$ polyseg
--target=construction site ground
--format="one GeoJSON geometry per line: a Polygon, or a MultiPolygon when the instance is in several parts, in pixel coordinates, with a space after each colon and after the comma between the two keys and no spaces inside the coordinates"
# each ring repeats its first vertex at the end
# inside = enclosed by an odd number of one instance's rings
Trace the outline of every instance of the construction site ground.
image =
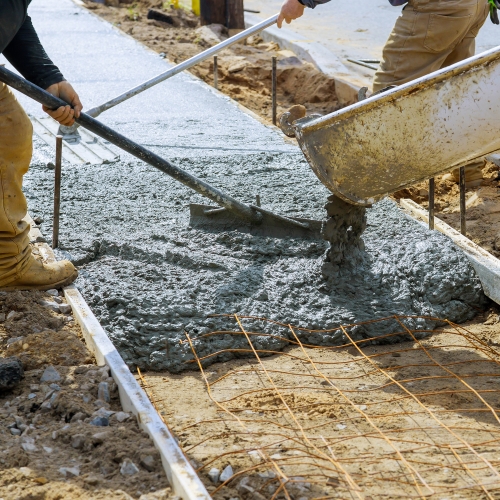
{"type": "MultiPolygon", "coordinates": [[[[379,499],[416,497],[425,492],[433,498],[468,499],[498,498],[498,424],[500,365],[500,324],[496,307],[478,316],[474,321],[459,327],[448,325],[423,338],[418,336],[392,345],[374,345],[348,342],[342,347],[328,349],[294,345],[274,355],[256,348],[249,358],[214,364],[200,371],[175,375],[167,372],[144,374],[142,380],[148,394],[177,436],[185,452],[196,465],[214,499],[243,498],[247,499],[280,498],[303,499],[350,498],[379,499]],[[230,466],[233,475],[217,481],[218,475],[230,466]]],[[[245,331],[233,321],[235,334],[245,331]]],[[[249,322],[247,332],[253,331],[249,322]]]]}
{"type": "Polygon", "coordinates": [[[44,292],[1,292],[0,297],[0,357],[16,356],[22,361],[25,379],[10,391],[2,391],[0,398],[0,498],[21,500],[28,499],[61,500],[81,499],[104,500],[124,500],[140,498],[144,500],[168,500],[173,498],[159,455],[146,434],[140,430],[134,416],[122,411],[116,386],[107,367],[96,366],[84,343],[79,326],[75,322],[72,315],[53,311],[55,303],[65,304],[64,297],[44,292]]]}
{"type": "MultiPolygon", "coordinates": [[[[144,385],[188,455],[194,459],[214,498],[320,498],[323,493],[335,498],[388,498],[387,491],[404,498],[428,494],[433,487],[441,498],[491,498],[483,490],[497,481],[497,394],[499,326],[497,310],[477,308],[476,320],[467,325],[470,336],[448,324],[447,333],[435,332],[419,344],[416,339],[381,345],[346,342],[347,346],[314,348],[298,342],[260,361],[262,345],[243,353],[227,352],[230,361],[204,368],[215,401],[235,398],[217,411],[199,371],[144,373],[144,385]],[[220,489],[213,468],[229,476],[228,465],[233,469],[234,480],[220,489]],[[410,437],[390,438],[399,428],[410,437]],[[330,385],[337,377],[344,396],[330,385]],[[425,352],[424,347],[437,353],[433,362],[425,352]],[[361,353],[379,357],[365,359],[361,353]],[[276,436],[276,426],[285,434],[276,436]]],[[[71,257],[80,267],[78,286],[128,364],[161,367],[178,355],[176,369],[184,369],[189,356],[188,332],[196,354],[213,331],[208,318],[213,309],[196,304],[215,288],[219,307],[229,314],[243,307],[266,307],[276,299],[275,314],[307,314],[311,276],[317,277],[325,242],[302,243],[294,247],[276,239],[257,244],[238,233],[218,234],[189,227],[187,202],[194,196],[185,187],[124,155],[113,165],[63,165],[63,177],[60,257],[71,257]],[[261,287],[269,268],[276,277],[269,295],[261,287]],[[300,278],[284,289],[285,277],[300,278]],[[289,311],[281,305],[291,298],[289,311]]],[[[246,202],[254,201],[256,192],[279,213],[320,217],[327,194],[308,168],[296,147],[279,140],[279,134],[261,124],[190,76],[181,75],[101,116],[104,122],[246,202]]],[[[131,454],[131,443],[136,436],[138,449],[152,451],[131,417],[120,424],[110,415],[110,448],[85,420],[94,414],[99,376],[82,351],[83,361],[48,359],[62,375],[60,389],[74,395],[84,414],[93,411],[78,424],[66,421],[73,412],[60,405],[41,419],[40,438],[24,442],[8,435],[13,416],[6,410],[4,438],[12,443],[36,446],[31,463],[7,464],[23,486],[58,480],[61,467],[80,466],[79,477],[63,479],[61,488],[74,488],[75,496],[96,495],[119,488],[134,499],[146,494],[147,487],[165,488],[166,480],[157,463],[153,472],[145,472],[140,453],[131,454]],[[45,445],[71,464],[54,467],[45,458],[38,471],[45,445]],[[140,471],[128,479],[119,470],[128,457],[140,471]],[[84,402],[87,391],[94,399],[84,402]]],[[[166,63],[67,0],[34,1],[30,11],[45,46],[78,89],[87,109],[166,69],[166,63]],[[61,46],[59,27],[69,42],[61,46]]],[[[427,232],[411,220],[399,220],[390,202],[384,202],[376,209],[371,234],[381,232],[388,244],[398,253],[421,244],[449,252],[451,245],[443,236],[427,232]],[[415,240],[404,240],[410,232],[415,240]]],[[[51,229],[53,172],[46,167],[54,152],[36,139],[36,152],[24,187],[33,212],[45,220],[42,227],[46,235],[51,229]]],[[[438,295],[450,275],[438,280],[433,273],[448,258],[424,248],[419,274],[410,280],[396,261],[386,260],[383,269],[368,269],[365,276],[389,283],[429,283],[430,293],[438,295]]],[[[8,399],[28,425],[29,421],[25,403],[45,365],[27,371],[27,380],[8,399]]],[[[475,299],[475,287],[467,288],[467,258],[451,252],[457,281],[475,299]]],[[[243,331],[233,320],[219,345],[231,352],[229,337],[245,340],[243,331]]],[[[258,102],[253,88],[247,101],[269,118],[270,97],[258,102]]],[[[366,313],[376,320],[383,306],[370,290],[366,313]]],[[[366,293],[366,287],[346,294],[346,310],[366,293]]],[[[129,22],[137,6],[130,5],[114,9],[129,22]]],[[[272,55],[255,40],[259,64],[272,55]]],[[[450,295],[443,302],[451,311],[463,298],[450,295]]],[[[33,114],[42,115],[39,106],[25,99],[21,102],[33,114]]],[[[20,355],[30,349],[30,340],[11,347],[20,355]]],[[[321,313],[331,305],[324,295],[314,306],[321,313]]],[[[235,86],[233,77],[221,75],[223,89],[235,86]]],[[[331,101],[318,101],[316,110],[328,111],[331,101]]],[[[281,350],[286,322],[276,332],[281,350]]],[[[201,50],[186,33],[186,48],[201,50]]],[[[120,411],[115,392],[110,409],[120,411]]],[[[47,499],[59,493],[45,485],[47,499]]],[[[204,78],[211,83],[211,68],[206,65],[204,78]]],[[[406,288],[396,298],[406,305],[406,288]]],[[[93,11],[111,12],[112,7],[96,7],[93,11]]],[[[286,96],[282,109],[296,101],[286,96]]],[[[158,44],[157,52],[175,57],[158,44]]],[[[26,310],[39,311],[32,299],[26,310]]],[[[178,33],[167,39],[174,48],[178,33]]],[[[260,336],[260,341],[269,340],[270,332],[260,336]]],[[[270,79],[258,88],[270,88],[270,79]]],[[[475,307],[464,301],[468,313],[475,307]]]]}
{"type": "MultiPolygon", "coordinates": [[[[266,43],[258,36],[252,36],[244,43],[240,43],[218,54],[218,89],[268,121],[272,119],[271,75],[272,69],[272,57],[276,56],[278,60],[277,73],[277,92],[278,114],[298,103],[305,105],[309,112],[328,113],[338,109],[334,79],[323,74],[311,64],[300,61],[294,53],[288,50],[283,50],[275,43],[266,43]]],[[[228,38],[229,32],[222,26],[200,27],[199,18],[184,8],[177,9],[165,2],[158,0],[139,0],[129,4],[116,4],[119,6],[108,6],[87,0],[85,5],[93,12],[156,52],[174,63],[179,63],[228,38]],[[155,12],[158,19],[162,15],[172,20],[168,22],[147,18],[150,11],[155,12]]],[[[214,81],[213,59],[209,59],[192,68],[191,73],[213,86],[214,81]]]]}
{"type": "MultiPolygon", "coordinates": [[[[494,163],[485,161],[482,171],[482,179],[478,179],[474,182],[475,186],[466,188],[466,217],[467,237],[496,257],[500,257],[500,188],[499,167],[494,163]]],[[[457,172],[440,175],[435,180],[435,212],[436,216],[460,232],[460,193],[457,172]]],[[[428,181],[397,192],[394,196],[396,199],[409,198],[428,209],[429,191],[428,181]]]]}

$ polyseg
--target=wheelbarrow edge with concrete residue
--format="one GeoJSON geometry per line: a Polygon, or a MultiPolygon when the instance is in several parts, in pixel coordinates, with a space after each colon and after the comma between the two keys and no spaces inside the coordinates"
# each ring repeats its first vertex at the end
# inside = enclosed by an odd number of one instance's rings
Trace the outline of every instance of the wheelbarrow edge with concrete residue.
{"type": "Polygon", "coordinates": [[[322,117],[315,115],[297,120],[290,124],[302,150],[312,169],[323,184],[337,196],[352,204],[368,206],[396,191],[465,165],[500,149],[500,112],[497,100],[500,77],[500,46],[456,64],[322,117]]]}

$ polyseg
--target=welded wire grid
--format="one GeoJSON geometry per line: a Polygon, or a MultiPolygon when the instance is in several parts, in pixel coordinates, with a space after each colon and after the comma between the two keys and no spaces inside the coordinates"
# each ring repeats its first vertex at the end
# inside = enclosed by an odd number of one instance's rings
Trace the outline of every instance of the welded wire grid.
{"type": "Polygon", "coordinates": [[[341,326],[335,330],[316,332],[260,318],[233,315],[227,318],[235,325],[232,329],[196,336],[186,335],[210,398],[220,411],[219,418],[201,420],[182,429],[184,433],[196,430],[199,440],[184,448],[186,455],[195,456],[198,449],[225,444],[225,452],[205,460],[199,471],[203,476],[213,467],[231,463],[235,474],[212,492],[213,498],[227,498],[223,494],[228,487],[238,492],[238,498],[272,499],[385,498],[500,498],[500,427],[499,412],[500,352],[467,329],[445,320],[446,335],[432,335],[432,331],[411,329],[417,317],[400,316],[371,321],[370,326],[387,326],[387,322],[396,322],[397,331],[383,337],[384,345],[376,345],[370,340],[355,340],[351,337],[354,325],[341,326]],[[197,352],[209,336],[243,336],[249,347],[221,351],[202,357],[197,352]],[[211,381],[205,367],[210,358],[229,352],[251,357],[211,381]],[[299,340],[309,333],[335,334],[340,332],[345,341],[343,345],[328,347],[309,345],[299,340]],[[289,345],[280,353],[259,348],[264,337],[279,339],[289,345]],[[272,326],[276,333],[262,333],[263,325],[272,326]]]}

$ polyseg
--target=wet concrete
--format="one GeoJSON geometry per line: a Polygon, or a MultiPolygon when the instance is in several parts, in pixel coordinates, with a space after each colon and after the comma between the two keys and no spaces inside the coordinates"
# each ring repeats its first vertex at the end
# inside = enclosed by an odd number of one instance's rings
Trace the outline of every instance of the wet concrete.
{"type": "MultiPolygon", "coordinates": [[[[390,201],[381,202],[367,212],[367,227],[363,237],[365,248],[341,262],[324,264],[329,245],[326,241],[282,240],[250,236],[236,231],[219,233],[190,228],[187,203],[201,199],[167,177],[133,160],[111,166],[65,168],[63,178],[62,253],[80,266],[81,274],[77,285],[127,361],[143,368],[179,370],[191,367],[183,362],[190,357],[188,345],[180,345],[186,331],[194,335],[229,327],[225,319],[207,318],[212,314],[236,313],[270,318],[312,329],[325,329],[397,314],[435,316],[460,322],[473,317],[483,298],[480,285],[466,257],[441,234],[429,231],[405,215],[390,201]]],[[[316,180],[300,153],[274,155],[233,155],[174,159],[177,163],[211,182],[223,183],[231,194],[248,202],[254,194],[248,192],[248,185],[257,186],[264,202],[280,213],[320,218],[327,193],[316,180]]],[[[37,152],[26,185],[32,212],[50,221],[52,174],[45,166],[48,148],[37,143],[37,152]]],[[[227,347],[243,347],[244,339],[217,337],[198,349],[205,354],[227,347]]],[[[329,334],[314,333],[302,336],[307,342],[330,345],[342,340],[329,334]]],[[[384,335],[395,328],[395,324],[384,329],[365,327],[354,329],[356,337],[384,335]]],[[[282,347],[279,341],[261,338],[261,347],[275,349],[282,347]]],[[[434,321],[418,321],[417,325],[434,328],[434,321]]],[[[50,224],[43,227],[48,234],[50,224]]]]}
{"type": "MultiPolygon", "coordinates": [[[[87,166],[63,165],[61,232],[61,255],[71,258],[80,268],[79,288],[127,362],[142,368],[180,370],[191,368],[184,332],[197,335],[228,326],[227,320],[207,317],[211,314],[236,313],[266,317],[313,329],[322,329],[396,314],[437,316],[459,322],[472,318],[484,299],[480,284],[466,258],[445,236],[430,231],[401,213],[391,201],[381,202],[368,212],[363,246],[357,239],[356,252],[341,262],[330,252],[330,262],[324,266],[329,246],[326,241],[282,240],[250,236],[237,232],[205,231],[189,227],[188,202],[204,203],[204,199],[152,168],[124,154],[115,165],[87,166]]],[[[170,159],[177,164],[248,204],[259,194],[265,207],[291,217],[324,218],[328,192],[317,180],[298,149],[283,142],[282,136],[240,112],[233,104],[185,74],[103,116],[105,122],[170,159]]],[[[73,70],[84,101],[90,106],[102,100],[96,89],[104,89],[108,95],[149,74],[165,68],[164,62],[87,13],[82,13],[66,0],[35,0],[34,18],[50,53],[65,66],[68,78],[73,70]],[[63,27],[73,50],[67,53],[52,34],[56,23],[63,27]],[[86,42],[109,48],[105,54],[84,49],[86,42]],[[125,84],[113,74],[123,61],[125,84]],[[83,51],[74,51],[79,43],[83,51]]],[[[42,229],[49,236],[51,229],[53,171],[46,167],[54,152],[37,140],[33,162],[25,184],[31,212],[47,220],[42,229]]],[[[204,341],[197,351],[207,354],[222,348],[244,346],[243,340],[221,336],[204,341]]],[[[355,338],[383,335],[397,326],[391,324],[383,330],[367,326],[351,330],[355,338]]],[[[329,345],[342,340],[328,333],[302,334],[306,342],[329,345]]],[[[262,337],[259,344],[264,348],[277,349],[283,347],[278,340],[262,337]]],[[[434,328],[435,322],[420,320],[412,324],[434,328]]]]}

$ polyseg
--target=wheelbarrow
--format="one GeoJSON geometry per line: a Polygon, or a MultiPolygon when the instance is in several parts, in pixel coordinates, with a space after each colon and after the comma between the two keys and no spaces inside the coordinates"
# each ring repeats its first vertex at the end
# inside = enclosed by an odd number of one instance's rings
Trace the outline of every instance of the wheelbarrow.
{"type": "Polygon", "coordinates": [[[394,192],[417,183],[455,169],[500,150],[500,110],[498,94],[500,78],[500,46],[473,57],[325,116],[312,115],[289,123],[290,116],[284,115],[281,120],[282,130],[289,135],[294,134],[312,169],[323,184],[333,193],[344,200],[355,205],[368,206],[394,192]]]}

